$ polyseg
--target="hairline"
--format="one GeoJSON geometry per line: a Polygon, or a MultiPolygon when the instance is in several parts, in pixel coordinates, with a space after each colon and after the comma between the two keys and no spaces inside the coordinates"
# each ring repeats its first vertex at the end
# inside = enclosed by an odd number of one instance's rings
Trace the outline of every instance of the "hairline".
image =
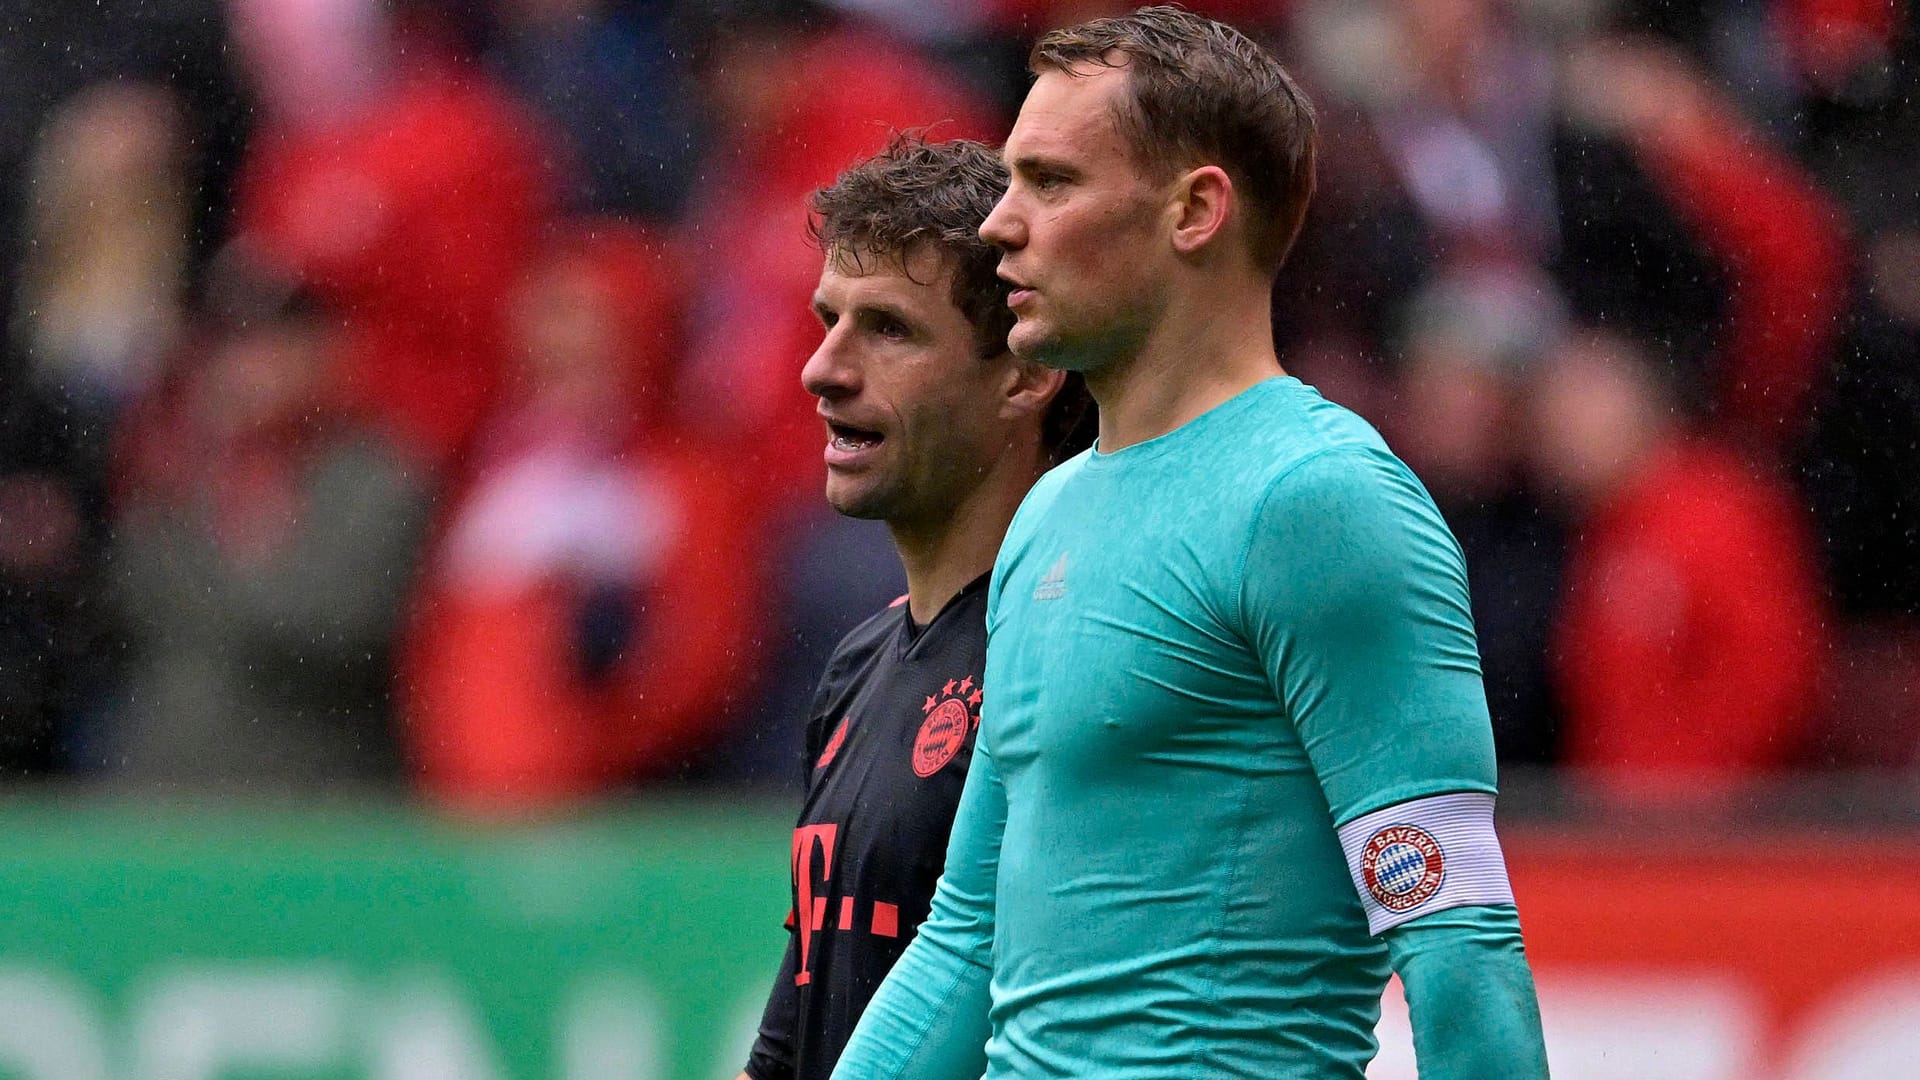
{"type": "Polygon", "coordinates": [[[1116,72],[1123,80],[1115,98],[1107,103],[1106,110],[1135,163],[1158,175],[1158,179],[1170,179],[1182,170],[1182,158],[1189,169],[1212,164],[1225,169],[1220,163],[1203,161],[1191,148],[1177,144],[1169,145],[1166,153],[1158,152],[1147,143],[1145,118],[1141,112],[1135,73],[1142,58],[1116,45],[1098,57],[1080,57],[1061,62],[1037,52],[1030,58],[1029,71],[1037,78],[1052,70],[1073,79],[1093,78],[1107,72],[1116,72]]]}

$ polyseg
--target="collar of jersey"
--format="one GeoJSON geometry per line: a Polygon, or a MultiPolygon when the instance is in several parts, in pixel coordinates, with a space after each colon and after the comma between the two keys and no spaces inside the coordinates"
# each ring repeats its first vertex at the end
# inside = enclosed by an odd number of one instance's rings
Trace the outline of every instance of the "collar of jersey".
{"type": "Polygon", "coordinates": [[[916,625],[911,616],[910,604],[904,603],[900,604],[901,616],[901,626],[898,640],[901,654],[905,654],[919,641],[950,611],[954,609],[969,595],[985,588],[991,577],[990,571],[969,582],[957,593],[924,625],[916,625]]]}
{"type": "Polygon", "coordinates": [[[1299,387],[1299,380],[1291,376],[1274,376],[1257,383],[1174,429],[1161,435],[1126,447],[1111,453],[1101,453],[1097,442],[1088,454],[1083,469],[1091,472],[1153,461],[1206,436],[1211,429],[1231,420],[1283,386],[1299,387]]]}

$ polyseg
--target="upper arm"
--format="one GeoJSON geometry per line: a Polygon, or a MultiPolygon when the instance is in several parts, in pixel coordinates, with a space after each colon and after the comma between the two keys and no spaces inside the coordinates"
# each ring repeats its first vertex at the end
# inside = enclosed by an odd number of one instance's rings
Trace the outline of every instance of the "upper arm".
{"type": "Polygon", "coordinates": [[[1429,496],[1407,469],[1385,452],[1359,448],[1325,452],[1300,464],[1273,482],[1254,517],[1240,576],[1239,613],[1278,698],[1295,726],[1338,823],[1396,802],[1446,792],[1495,790],[1493,743],[1469,605],[1464,558],[1429,496]]]}

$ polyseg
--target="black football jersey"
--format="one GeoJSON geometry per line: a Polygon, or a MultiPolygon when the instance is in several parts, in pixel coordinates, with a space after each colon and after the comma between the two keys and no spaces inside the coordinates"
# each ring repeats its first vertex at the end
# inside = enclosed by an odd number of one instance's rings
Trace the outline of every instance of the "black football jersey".
{"type": "Polygon", "coordinates": [[[746,1070],[754,1080],[827,1080],[871,997],[927,916],[974,744],[986,648],[984,575],[957,594],[924,628],[914,626],[904,599],[866,621],[841,641],[828,664],[809,715],[806,744],[807,792],[791,843],[792,897],[789,946],[746,1070]]]}

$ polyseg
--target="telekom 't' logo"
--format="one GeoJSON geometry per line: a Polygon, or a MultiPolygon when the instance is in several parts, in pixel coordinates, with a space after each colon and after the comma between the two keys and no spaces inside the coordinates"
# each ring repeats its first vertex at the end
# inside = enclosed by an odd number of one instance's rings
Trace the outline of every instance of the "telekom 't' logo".
{"type": "Polygon", "coordinates": [[[814,898],[814,851],[820,850],[820,880],[823,884],[831,877],[837,824],[827,823],[799,827],[793,832],[792,869],[797,892],[796,931],[799,935],[800,953],[800,968],[795,978],[796,985],[807,985],[811,979],[809,956],[812,937],[822,927],[826,897],[814,898]]]}

